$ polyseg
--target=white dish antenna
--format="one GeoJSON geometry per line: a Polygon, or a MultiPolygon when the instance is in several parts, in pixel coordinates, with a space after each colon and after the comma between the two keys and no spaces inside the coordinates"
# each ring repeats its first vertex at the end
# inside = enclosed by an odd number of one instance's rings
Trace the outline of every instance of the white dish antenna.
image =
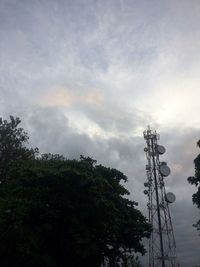
{"type": "Polygon", "coordinates": [[[160,154],[161,155],[165,153],[166,151],[165,147],[160,145],[157,145],[156,149],[159,155],[160,154]]]}
{"type": "Polygon", "coordinates": [[[172,192],[168,192],[165,196],[165,198],[166,202],[171,203],[175,202],[176,198],[174,194],[172,192]]]}
{"type": "Polygon", "coordinates": [[[167,165],[163,164],[159,167],[159,170],[162,175],[162,176],[166,177],[169,176],[170,172],[171,172],[169,167],[167,165]]]}

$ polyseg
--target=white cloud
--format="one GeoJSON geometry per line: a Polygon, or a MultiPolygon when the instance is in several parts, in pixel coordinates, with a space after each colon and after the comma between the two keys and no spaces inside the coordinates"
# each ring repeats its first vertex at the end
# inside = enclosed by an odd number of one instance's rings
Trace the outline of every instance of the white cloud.
{"type": "MultiPolygon", "coordinates": [[[[129,176],[129,188],[133,195],[140,203],[140,207],[145,208],[146,199],[143,194],[143,183],[145,179],[143,147],[146,146],[141,133],[148,123],[161,133],[163,143],[168,149],[166,156],[173,173],[166,182],[168,189],[173,189],[177,195],[177,210],[180,216],[174,220],[181,226],[177,230],[177,236],[180,241],[182,233],[194,221],[191,215],[187,225],[183,222],[188,215],[181,207],[187,202],[188,208],[194,214],[191,201],[191,195],[194,190],[186,181],[187,176],[193,173],[193,160],[198,151],[194,145],[199,137],[200,122],[199,118],[200,108],[198,101],[200,92],[199,83],[200,56],[199,52],[200,36],[199,28],[200,18],[200,8],[199,1],[143,1],[87,0],[87,4],[80,0],[56,1],[0,1],[0,111],[3,116],[11,114],[20,116],[30,134],[32,144],[40,147],[42,152],[51,152],[62,153],[71,158],[84,154],[96,158],[100,163],[120,169],[129,176]]],[[[188,262],[197,252],[190,254],[190,246],[198,247],[199,243],[193,230],[184,236],[185,240],[191,237],[191,244],[187,243],[183,246],[183,239],[179,242],[181,256],[186,250],[188,262]]],[[[197,263],[196,257],[193,264],[197,263]]]]}

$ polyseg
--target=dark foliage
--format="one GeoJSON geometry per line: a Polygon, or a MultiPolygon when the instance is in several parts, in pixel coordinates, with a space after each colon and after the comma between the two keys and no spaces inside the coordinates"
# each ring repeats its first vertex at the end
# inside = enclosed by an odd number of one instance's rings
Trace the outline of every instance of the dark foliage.
{"type": "Polygon", "coordinates": [[[38,153],[38,149],[37,148],[33,149],[29,149],[25,147],[25,145],[28,141],[28,136],[26,132],[20,127],[18,127],[21,121],[18,117],[16,119],[12,116],[10,116],[10,121],[0,119],[0,172],[1,182],[6,180],[9,176],[9,172],[14,162],[20,160],[24,159],[23,160],[27,159],[34,158],[37,153],[38,153]]]}
{"type": "MultiPolygon", "coordinates": [[[[90,267],[99,266],[105,262],[112,266],[117,266],[120,261],[125,264],[134,252],[145,253],[144,248],[141,242],[143,237],[149,237],[150,227],[140,211],[136,208],[137,204],[127,198],[128,192],[120,183],[127,180],[126,176],[118,170],[109,168],[99,165],[92,159],[81,156],[80,160],[68,160],[59,155],[46,154],[36,158],[35,150],[26,150],[22,143],[27,140],[27,136],[21,129],[16,136],[21,137],[18,145],[9,146],[9,150],[2,150],[2,157],[8,152],[13,165],[8,164],[5,173],[9,173],[9,178],[0,186],[0,262],[3,267],[43,267],[86,266],[90,267]],[[18,156],[12,158],[12,150],[18,148],[18,156]],[[129,258],[125,257],[129,252],[129,258]],[[20,155],[20,148],[23,153],[20,155]]],[[[17,126],[8,128],[16,130],[17,126]]],[[[137,261],[132,257],[132,263],[137,261]]],[[[6,141],[2,146],[7,147],[6,141]]],[[[4,122],[7,128],[8,122],[4,122]]],[[[6,134],[3,140],[7,140],[6,134]]]]}
{"type": "MultiPolygon", "coordinates": [[[[195,175],[190,177],[188,177],[188,182],[191,184],[195,185],[197,188],[197,192],[193,194],[192,199],[194,204],[200,209],[200,154],[195,158],[194,162],[195,168],[195,175]]],[[[200,230],[200,219],[194,226],[199,230],[200,230]]],[[[197,143],[197,146],[200,147],[200,139],[197,143]]]]}

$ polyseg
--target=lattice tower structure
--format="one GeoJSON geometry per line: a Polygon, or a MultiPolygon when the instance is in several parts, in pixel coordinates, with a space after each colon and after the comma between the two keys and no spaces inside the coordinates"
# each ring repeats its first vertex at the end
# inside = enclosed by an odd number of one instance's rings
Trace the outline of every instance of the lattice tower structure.
{"type": "Polygon", "coordinates": [[[177,261],[176,246],[172,222],[170,212],[169,205],[175,201],[175,196],[172,192],[166,193],[164,178],[170,174],[170,170],[166,162],[160,162],[160,156],[165,153],[165,147],[158,145],[159,135],[155,132],[157,131],[153,132],[149,127],[144,133],[144,137],[147,146],[144,150],[146,154],[147,159],[146,172],[147,180],[144,184],[147,189],[143,191],[148,197],[148,204],[147,202],[149,222],[152,226],[152,231],[151,236],[149,242],[149,267],[178,267],[179,265],[177,261]]]}

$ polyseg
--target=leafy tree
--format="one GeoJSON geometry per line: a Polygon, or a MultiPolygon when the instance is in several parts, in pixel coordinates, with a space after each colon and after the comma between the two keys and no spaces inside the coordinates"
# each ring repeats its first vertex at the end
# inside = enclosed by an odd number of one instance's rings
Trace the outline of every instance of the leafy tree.
{"type": "Polygon", "coordinates": [[[137,257],[135,253],[134,252],[134,251],[130,252],[127,252],[124,254],[120,264],[120,267],[142,267],[142,266],[139,260],[138,255],[137,257]]]}
{"type": "Polygon", "coordinates": [[[140,211],[135,207],[136,203],[124,197],[129,192],[119,183],[127,178],[119,171],[99,165],[94,165],[92,161],[85,159],[79,161],[73,160],[68,160],[52,155],[44,155],[40,159],[17,162],[17,168],[11,174],[9,181],[0,188],[0,235],[1,239],[0,246],[0,261],[3,267],[12,266],[32,266],[42,267],[51,266],[99,266],[106,260],[110,266],[118,266],[118,262],[125,262],[127,252],[145,252],[141,241],[142,237],[148,237],[150,228],[140,211]]]}
{"type": "MultiPolygon", "coordinates": [[[[195,175],[190,177],[188,177],[188,182],[191,184],[195,185],[197,188],[197,192],[193,194],[192,198],[194,205],[195,203],[200,210],[200,154],[195,158],[194,162],[195,168],[195,175]]],[[[198,229],[196,230],[200,230],[200,220],[195,224],[193,225],[198,229]]],[[[197,146],[200,147],[200,139],[197,143],[197,146]]]]}
{"type": "Polygon", "coordinates": [[[145,251],[141,241],[143,237],[150,237],[150,227],[145,218],[137,208],[137,203],[127,198],[129,192],[121,183],[127,181],[127,177],[118,170],[105,167],[97,164],[95,160],[81,156],[80,160],[68,160],[60,155],[46,154],[36,157],[37,149],[27,149],[24,144],[28,139],[27,135],[22,128],[18,128],[19,119],[10,117],[11,122],[4,121],[0,122],[2,136],[1,141],[2,160],[6,165],[0,165],[0,172],[8,179],[0,187],[0,262],[2,266],[7,267],[13,266],[18,267],[43,267],[86,266],[91,267],[100,266],[105,263],[109,266],[140,266],[133,253],[138,252],[143,254],[145,251]]]}
{"type": "Polygon", "coordinates": [[[25,145],[28,141],[28,136],[27,134],[19,125],[21,121],[18,117],[14,118],[13,116],[10,116],[10,121],[0,119],[0,178],[1,182],[6,180],[9,176],[9,172],[11,169],[14,161],[31,158],[34,158],[38,151],[36,147],[36,149],[29,149],[25,147],[25,145]]]}

